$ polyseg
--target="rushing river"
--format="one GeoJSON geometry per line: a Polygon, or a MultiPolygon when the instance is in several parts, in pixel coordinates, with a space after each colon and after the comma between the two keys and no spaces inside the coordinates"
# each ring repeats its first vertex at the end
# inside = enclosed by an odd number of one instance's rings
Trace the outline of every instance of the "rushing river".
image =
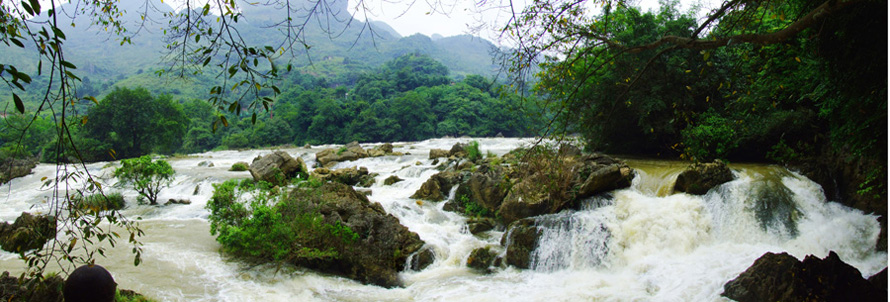
{"type": "MultiPolygon", "coordinates": [[[[252,266],[226,257],[219,252],[220,246],[210,234],[205,205],[212,193],[212,184],[235,178],[250,178],[249,172],[227,172],[234,162],[250,160],[271,150],[225,151],[209,152],[168,160],[178,173],[172,185],[160,192],[159,200],[189,199],[192,204],[163,206],[136,205],[136,191],[122,190],[129,204],[123,211],[128,217],[140,217],[144,243],[143,264],[135,267],[127,244],[111,250],[107,258],[96,261],[110,270],[121,288],[131,289],[160,301],[599,301],[720,301],[724,283],[736,277],[765,252],[787,252],[801,259],[810,253],[822,258],[831,250],[868,277],[887,266],[887,254],[873,248],[880,230],[876,217],[826,200],[818,184],[780,167],[761,165],[731,165],[737,178],[701,196],[669,193],[674,180],[687,163],[666,161],[627,160],[638,171],[631,187],[586,200],[581,210],[542,216],[537,219],[543,234],[539,247],[532,255],[532,269],[500,268],[488,275],[475,272],[464,265],[472,249],[488,246],[504,251],[499,244],[503,232],[492,231],[473,237],[466,229],[464,216],[442,210],[443,203],[419,202],[409,198],[436,170],[428,156],[430,148],[449,149],[455,142],[467,142],[472,139],[460,138],[394,144],[396,152],[411,153],[404,156],[388,156],[341,163],[335,168],[362,166],[379,175],[369,198],[378,203],[435,249],[437,261],[422,271],[403,271],[404,288],[386,289],[299,268],[268,265],[252,266]],[[385,187],[383,179],[395,174],[405,180],[385,187]]],[[[2,186],[0,220],[13,221],[22,211],[39,212],[51,192],[39,189],[42,177],[54,178],[56,166],[40,164],[33,173],[2,186]]],[[[480,150],[500,155],[531,141],[522,139],[479,138],[480,150]]],[[[20,273],[25,265],[15,254],[0,252],[0,269],[20,273]]],[[[115,180],[109,176],[115,167],[104,162],[86,166],[110,187],[115,180]]],[[[284,150],[302,158],[311,167],[315,162],[315,153],[331,145],[284,150]]]]}

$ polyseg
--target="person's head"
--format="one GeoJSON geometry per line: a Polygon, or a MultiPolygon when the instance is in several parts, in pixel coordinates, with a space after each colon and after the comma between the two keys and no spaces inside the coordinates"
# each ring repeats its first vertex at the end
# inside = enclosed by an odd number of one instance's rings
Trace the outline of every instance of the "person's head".
{"type": "Polygon", "coordinates": [[[113,302],[116,289],[116,284],[112,276],[106,269],[101,266],[93,264],[80,266],[71,273],[65,283],[64,288],[64,297],[66,302],[94,301],[95,302],[113,302]]]}

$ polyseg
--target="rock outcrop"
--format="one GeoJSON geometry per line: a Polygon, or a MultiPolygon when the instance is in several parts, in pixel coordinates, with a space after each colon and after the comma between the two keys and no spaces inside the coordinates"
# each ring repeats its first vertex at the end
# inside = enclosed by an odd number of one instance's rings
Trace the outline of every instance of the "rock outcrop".
{"type": "Polygon", "coordinates": [[[841,261],[837,254],[831,251],[826,258],[820,259],[811,255],[806,257],[802,262],[786,253],[776,254],[768,252],[755,261],[753,265],[735,279],[725,284],[722,296],[738,301],[887,301],[887,291],[876,287],[871,283],[863,278],[857,269],[841,261]]]}
{"type": "Polygon", "coordinates": [[[471,268],[478,270],[478,271],[489,272],[489,267],[493,266],[496,258],[497,254],[488,248],[478,248],[473,250],[466,261],[466,265],[471,268]]]}
{"type": "Polygon", "coordinates": [[[446,157],[461,158],[467,157],[468,153],[466,149],[469,145],[461,143],[455,143],[450,150],[436,149],[431,149],[429,155],[429,159],[434,159],[442,157],[446,157]]]}
{"type": "Polygon", "coordinates": [[[468,231],[474,235],[494,229],[499,226],[495,219],[487,217],[474,217],[467,220],[468,231]]]}
{"type": "Polygon", "coordinates": [[[352,167],[340,169],[332,170],[325,168],[317,168],[312,171],[311,175],[324,181],[334,181],[352,186],[367,187],[371,186],[375,181],[374,177],[378,174],[370,174],[366,167],[352,167]]]}
{"type": "Polygon", "coordinates": [[[331,148],[322,150],[316,153],[316,160],[321,167],[332,167],[340,162],[348,161],[352,161],[363,158],[370,157],[377,157],[387,155],[397,155],[393,151],[393,146],[389,143],[385,143],[368,150],[364,149],[358,142],[354,141],[340,148],[336,149],[331,148]]]}
{"type": "Polygon", "coordinates": [[[56,231],[56,222],[54,218],[46,215],[35,215],[25,212],[18,217],[13,224],[5,223],[0,224],[0,246],[3,250],[15,253],[41,248],[46,242],[55,237],[56,231]]]}
{"type": "Polygon", "coordinates": [[[286,185],[290,179],[298,175],[308,175],[308,170],[302,159],[298,157],[295,159],[285,152],[279,150],[267,155],[256,158],[250,165],[249,170],[255,181],[265,181],[277,185],[286,185]]]}
{"type": "Polygon", "coordinates": [[[380,203],[372,203],[363,195],[357,192],[350,186],[334,182],[328,182],[321,186],[316,193],[298,189],[293,191],[290,196],[295,200],[304,200],[315,203],[326,224],[346,226],[359,236],[354,243],[349,243],[349,247],[338,250],[340,259],[329,259],[307,260],[300,265],[343,276],[363,282],[388,287],[399,286],[398,272],[404,269],[409,256],[420,250],[425,245],[418,235],[399,223],[397,218],[385,212],[380,203]]]}
{"type": "Polygon", "coordinates": [[[465,181],[459,184],[455,195],[454,206],[448,207],[458,212],[464,212],[465,207],[469,205],[483,208],[484,211],[492,214],[499,210],[499,208],[510,187],[510,181],[504,178],[505,173],[504,168],[498,166],[480,165],[476,171],[469,174],[465,181]]]}
{"type": "Polygon", "coordinates": [[[0,184],[6,183],[15,178],[25,176],[30,174],[33,168],[37,165],[38,161],[36,157],[21,159],[10,157],[0,161],[0,184]]]}
{"type": "Polygon", "coordinates": [[[696,195],[704,195],[711,189],[719,185],[730,181],[734,178],[730,169],[722,161],[716,160],[711,163],[695,163],[677,177],[674,187],[674,192],[684,192],[696,195]]]}
{"type": "Polygon", "coordinates": [[[596,154],[590,155],[560,157],[559,167],[547,166],[537,171],[533,170],[525,175],[519,176],[521,180],[511,188],[498,209],[499,213],[506,223],[527,217],[553,213],[572,207],[580,200],[612,190],[629,187],[634,174],[632,169],[627,166],[624,162],[605,155],[596,154]]]}
{"type": "Polygon", "coordinates": [[[460,173],[451,171],[446,171],[435,174],[428,179],[410,198],[419,199],[423,199],[433,201],[441,201],[446,199],[452,187],[460,182],[461,178],[462,178],[460,173]]]}
{"type": "Polygon", "coordinates": [[[395,183],[403,181],[404,180],[395,175],[392,175],[384,180],[384,185],[391,185],[395,183]]]}
{"type": "Polygon", "coordinates": [[[541,232],[535,224],[535,220],[530,218],[526,218],[514,222],[508,226],[507,231],[502,238],[500,244],[506,248],[506,254],[505,258],[506,264],[514,266],[518,268],[526,269],[530,268],[531,254],[537,247],[541,232]]]}

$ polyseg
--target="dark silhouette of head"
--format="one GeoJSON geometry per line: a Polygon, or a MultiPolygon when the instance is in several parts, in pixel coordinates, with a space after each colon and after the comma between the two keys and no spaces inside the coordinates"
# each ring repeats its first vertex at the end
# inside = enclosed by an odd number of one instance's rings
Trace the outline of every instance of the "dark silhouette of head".
{"type": "Polygon", "coordinates": [[[65,283],[64,288],[64,296],[66,302],[79,302],[83,301],[102,302],[113,302],[116,289],[116,284],[112,276],[106,269],[101,266],[93,264],[80,266],[71,273],[65,283]]]}

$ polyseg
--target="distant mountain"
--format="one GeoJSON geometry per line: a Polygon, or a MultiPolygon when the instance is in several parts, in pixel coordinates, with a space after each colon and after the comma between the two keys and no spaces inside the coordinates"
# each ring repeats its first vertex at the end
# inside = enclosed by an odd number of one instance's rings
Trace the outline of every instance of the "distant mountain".
{"type": "MultiPolygon", "coordinates": [[[[469,74],[492,75],[495,69],[490,52],[495,46],[486,40],[466,35],[434,39],[421,35],[402,37],[385,22],[370,21],[373,36],[369,31],[366,23],[351,18],[347,11],[347,0],[319,1],[327,5],[316,7],[313,14],[309,14],[309,4],[317,1],[306,2],[303,8],[289,12],[294,20],[310,20],[302,34],[309,48],[296,44],[293,51],[278,60],[282,63],[288,61],[299,67],[334,58],[353,64],[361,64],[373,68],[404,54],[411,53],[425,54],[443,63],[455,77],[469,74]]],[[[168,43],[163,35],[167,20],[161,14],[172,11],[171,7],[157,1],[152,2],[155,6],[147,9],[139,2],[121,1],[121,8],[128,11],[123,20],[127,26],[130,34],[137,33],[130,44],[121,45],[119,37],[107,33],[103,27],[89,24],[90,20],[82,17],[75,20],[61,21],[62,25],[73,23],[74,27],[63,26],[66,35],[65,52],[67,60],[78,66],[77,74],[83,78],[89,78],[97,95],[104,94],[104,90],[115,85],[150,85],[163,92],[186,96],[201,96],[202,87],[213,84],[212,75],[198,77],[189,82],[172,85],[162,79],[152,80],[154,71],[167,67],[162,59],[168,43]],[[160,21],[159,23],[143,22],[140,15],[147,11],[146,20],[160,21]]],[[[275,25],[288,18],[288,11],[279,7],[241,3],[243,16],[237,24],[238,31],[247,42],[259,46],[269,45],[277,48],[283,42],[282,28],[275,25]]],[[[37,76],[36,52],[31,49],[0,48],[0,64],[12,64],[22,70],[35,75],[35,86],[45,80],[37,76]]],[[[0,98],[8,97],[9,92],[0,91],[0,98]]],[[[64,4],[63,10],[71,10],[71,4],[64,4]]],[[[48,63],[44,62],[44,78],[48,63]]]]}

